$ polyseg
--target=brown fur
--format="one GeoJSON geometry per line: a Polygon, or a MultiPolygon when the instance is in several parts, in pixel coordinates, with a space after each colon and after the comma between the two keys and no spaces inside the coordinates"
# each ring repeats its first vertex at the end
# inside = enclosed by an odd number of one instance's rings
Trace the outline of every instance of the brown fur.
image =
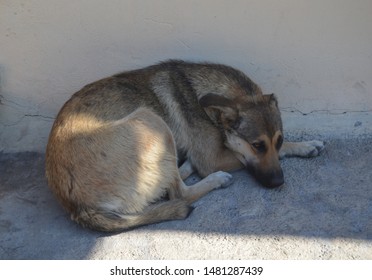
{"type": "Polygon", "coordinates": [[[101,231],[117,231],[166,220],[187,218],[191,210],[190,204],[211,190],[231,183],[232,176],[225,172],[246,166],[253,171],[259,181],[270,187],[281,185],[284,180],[278,157],[289,155],[314,156],[323,147],[319,141],[296,143],[285,143],[282,148],[282,126],[276,98],[272,95],[262,95],[261,89],[242,73],[230,67],[214,64],[197,64],[178,61],[170,61],[143,69],[123,73],[92,83],[73,95],[60,111],[50,134],[46,155],[46,173],[49,185],[64,207],[79,224],[101,231]],[[196,170],[204,179],[192,186],[185,186],[182,180],[196,170]],[[180,161],[184,162],[178,171],[178,165],[180,161]]]}

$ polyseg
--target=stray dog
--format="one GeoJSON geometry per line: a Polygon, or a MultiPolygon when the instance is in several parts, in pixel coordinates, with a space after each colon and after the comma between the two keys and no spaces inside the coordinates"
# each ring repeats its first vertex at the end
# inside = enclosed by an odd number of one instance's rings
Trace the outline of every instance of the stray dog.
{"type": "Polygon", "coordinates": [[[211,190],[228,185],[232,180],[232,176],[225,172],[247,167],[259,182],[270,188],[284,184],[283,172],[279,163],[279,158],[285,156],[315,157],[323,147],[323,143],[319,141],[292,143],[283,141],[282,123],[275,95],[263,95],[259,87],[240,71],[224,65],[188,63],[181,61],[169,61],[142,69],[122,73],[98,81],[88,85],[76,93],[64,104],[55,121],[50,134],[46,152],[46,174],[49,186],[66,210],[71,214],[71,218],[83,226],[102,231],[120,231],[143,225],[169,220],[186,218],[192,210],[191,204],[211,190]],[[196,171],[203,179],[192,186],[186,186],[183,180],[196,171]]]}

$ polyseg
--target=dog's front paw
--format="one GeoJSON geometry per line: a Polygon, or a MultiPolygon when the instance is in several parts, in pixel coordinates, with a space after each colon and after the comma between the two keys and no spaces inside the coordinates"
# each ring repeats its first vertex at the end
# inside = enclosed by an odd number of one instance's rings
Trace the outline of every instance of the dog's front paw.
{"type": "Polygon", "coordinates": [[[313,141],[295,142],[284,142],[282,147],[279,153],[279,157],[281,158],[288,157],[314,157],[319,155],[320,153],[324,148],[324,142],[320,141],[314,140],[313,141]]]}
{"type": "Polygon", "coordinates": [[[320,153],[324,148],[324,142],[322,141],[315,140],[311,141],[306,141],[301,143],[301,151],[299,155],[305,157],[315,157],[319,155],[320,153]]]}
{"type": "Polygon", "coordinates": [[[215,188],[219,188],[221,187],[223,188],[229,186],[233,181],[233,176],[230,174],[226,172],[220,171],[213,173],[208,176],[208,180],[212,180],[215,187],[215,188]]]}

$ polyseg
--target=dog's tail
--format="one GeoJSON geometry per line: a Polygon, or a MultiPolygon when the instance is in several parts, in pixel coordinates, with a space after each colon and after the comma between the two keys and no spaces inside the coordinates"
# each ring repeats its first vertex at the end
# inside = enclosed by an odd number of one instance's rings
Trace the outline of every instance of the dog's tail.
{"type": "Polygon", "coordinates": [[[83,226],[99,231],[116,232],[127,230],[144,225],[157,223],[169,220],[186,219],[193,209],[186,200],[178,199],[174,200],[163,201],[149,206],[141,213],[129,214],[124,214],[111,211],[100,210],[89,208],[80,209],[79,213],[71,215],[71,218],[83,226]]]}

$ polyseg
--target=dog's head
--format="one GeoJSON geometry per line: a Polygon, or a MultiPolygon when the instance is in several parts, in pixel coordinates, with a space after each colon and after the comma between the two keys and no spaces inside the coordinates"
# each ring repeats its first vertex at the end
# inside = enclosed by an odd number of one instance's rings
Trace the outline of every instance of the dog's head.
{"type": "Polygon", "coordinates": [[[279,151],[283,142],[282,125],[277,99],[273,94],[269,95],[247,96],[231,99],[215,94],[207,94],[198,101],[213,122],[222,129],[225,137],[225,145],[234,152],[236,156],[241,162],[245,166],[251,171],[259,182],[265,186],[272,188],[280,186],[284,183],[284,176],[279,161],[279,151]]]}

